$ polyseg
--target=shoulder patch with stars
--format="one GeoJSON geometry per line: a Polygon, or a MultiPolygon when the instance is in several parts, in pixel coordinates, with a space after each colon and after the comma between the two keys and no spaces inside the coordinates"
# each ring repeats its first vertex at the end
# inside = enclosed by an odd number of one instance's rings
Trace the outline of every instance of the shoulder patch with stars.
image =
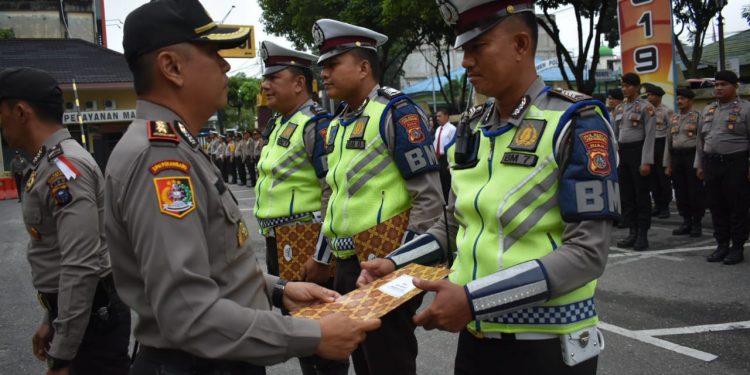
{"type": "Polygon", "coordinates": [[[535,152],[539,143],[546,126],[546,120],[524,120],[522,124],[519,126],[511,143],[508,147],[513,150],[522,151],[535,152]]]}
{"type": "Polygon", "coordinates": [[[68,180],[65,174],[61,170],[56,170],[47,180],[47,184],[50,192],[50,196],[53,200],[57,207],[62,207],[66,205],[72,201],[72,196],[70,193],[67,183],[68,180]]]}
{"type": "Polygon", "coordinates": [[[180,141],[178,134],[170,123],[162,121],[148,121],[147,124],[148,138],[150,141],[165,142],[179,143],[180,141]]]}
{"type": "Polygon", "coordinates": [[[154,178],[154,183],[160,212],[166,215],[181,219],[190,213],[195,210],[195,201],[193,193],[193,186],[190,176],[180,176],[178,177],[172,177],[154,178]]]}
{"type": "Polygon", "coordinates": [[[174,128],[178,131],[180,135],[191,147],[196,148],[199,146],[199,142],[195,138],[190,132],[184,124],[178,121],[174,121],[174,128]]]}
{"type": "Polygon", "coordinates": [[[320,105],[316,103],[311,106],[311,112],[315,114],[316,115],[324,115],[329,113],[322,107],[320,105]]]}
{"type": "Polygon", "coordinates": [[[172,170],[181,172],[186,174],[190,171],[190,166],[182,161],[174,160],[162,160],[151,165],[149,170],[153,175],[157,175],[162,172],[168,170],[172,170]]]}
{"type": "Polygon", "coordinates": [[[52,161],[56,158],[62,155],[63,155],[63,150],[61,145],[59,144],[58,144],[51,149],[50,149],[47,155],[47,157],[48,161],[52,161]]]}
{"type": "Polygon", "coordinates": [[[577,103],[583,101],[592,99],[592,97],[576,91],[563,89],[559,88],[554,88],[556,89],[549,90],[549,95],[563,99],[570,102],[577,103]]]}
{"type": "Polygon", "coordinates": [[[390,100],[404,95],[402,92],[396,89],[389,87],[383,87],[379,89],[378,90],[378,94],[390,100]]]}

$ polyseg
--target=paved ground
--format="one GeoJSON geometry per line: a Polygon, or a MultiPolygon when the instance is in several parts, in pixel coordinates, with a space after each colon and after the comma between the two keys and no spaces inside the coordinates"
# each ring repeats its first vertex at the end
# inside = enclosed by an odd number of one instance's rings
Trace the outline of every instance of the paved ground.
{"type": "MultiPolygon", "coordinates": [[[[734,266],[707,263],[704,258],[711,250],[714,241],[707,235],[697,239],[671,236],[671,231],[680,221],[674,214],[669,220],[655,220],[650,236],[652,251],[637,253],[613,247],[605,274],[600,280],[597,295],[597,306],[601,316],[606,348],[599,361],[599,374],[750,374],[750,261],[734,266]]],[[[33,294],[25,252],[27,237],[21,221],[20,205],[14,201],[0,201],[0,353],[0,374],[7,375],[43,374],[43,366],[30,353],[30,338],[41,316],[33,294]]],[[[420,344],[419,374],[451,374],[457,336],[442,332],[421,330],[417,332],[420,344]]],[[[252,215],[253,194],[251,190],[233,186],[247,223],[251,225],[251,233],[258,233],[252,215]]],[[[268,368],[268,374],[300,374],[296,360],[268,368]]],[[[251,239],[258,249],[262,249],[262,239],[256,235],[251,239]]],[[[617,230],[612,241],[625,236],[626,230],[617,230]]],[[[265,256],[259,251],[261,262],[265,256]]],[[[431,300],[428,294],[425,304],[431,300]]]]}

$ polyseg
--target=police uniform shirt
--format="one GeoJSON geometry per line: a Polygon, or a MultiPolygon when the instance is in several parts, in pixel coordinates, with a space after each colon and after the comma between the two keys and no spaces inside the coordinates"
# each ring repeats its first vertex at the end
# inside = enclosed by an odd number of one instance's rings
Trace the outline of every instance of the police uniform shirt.
{"type": "Polygon", "coordinates": [[[247,238],[249,234],[234,196],[224,184],[217,169],[202,152],[187,128],[181,129],[178,116],[168,109],[140,99],[137,103],[137,117],[114,150],[107,167],[106,188],[106,232],[111,245],[116,285],[123,301],[138,314],[134,337],[145,346],[182,350],[203,358],[238,360],[260,365],[282,362],[292,357],[312,355],[321,340],[319,322],[284,316],[271,312],[270,296],[277,278],[263,274],[247,238]],[[166,122],[153,124],[145,119],[158,119],[166,122]]]}
{"type": "Polygon", "coordinates": [[[225,154],[227,149],[227,143],[223,142],[220,141],[216,147],[215,151],[215,155],[218,159],[222,160],[225,158],[225,154]]]}
{"type": "Polygon", "coordinates": [[[234,155],[234,151],[236,150],[236,145],[234,140],[232,140],[226,142],[225,152],[224,153],[225,157],[229,160],[231,160],[234,155]]]}
{"type": "Polygon", "coordinates": [[[618,134],[618,141],[620,144],[638,142],[644,141],[643,145],[641,159],[641,164],[654,164],[654,147],[656,131],[655,118],[655,111],[653,105],[642,99],[638,98],[631,102],[624,101],[616,108],[614,117],[618,134]]]}
{"type": "Polygon", "coordinates": [[[234,155],[236,159],[238,162],[243,160],[245,156],[244,151],[244,140],[240,140],[235,142],[235,150],[234,155]]]}
{"type": "Polygon", "coordinates": [[[242,151],[244,155],[245,159],[245,161],[250,161],[253,157],[253,139],[251,138],[246,139],[248,140],[243,140],[242,143],[242,151]]]}
{"type": "MultiPolygon", "coordinates": [[[[565,294],[600,276],[606,263],[612,231],[612,220],[587,220],[576,222],[565,222],[562,240],[562,245],[556,250],[540,259],[545,269],[552,298],[565,294]]],[[[436,237],[442,249],[456,249],[455,241],[458,230],[458,223],[456,219],[455,204],[456,199],[455,192],[451,189],[449,196],[447,228],[445,219],[441,216],[438,221],[428,232],[436,237]]],[[[501,119],[499,107],[495,109],[483,123],[484,127],[494,130],[507,125],[520,126],[531,106],[529,104],[517,118],[501,119]]],[[[560,99],[541,98],[535,105],[541,109],[560,110],[571,104],[560,99]]],[[[539,77],[527,90],[525,95],[533,99],[544,95],[545,84],[539,77]]],[[[586,166],[576,166],[566,162],[566,156],[562,154],[558,162],[560,166],[559,175],[562,176],[566,168],[581,168],[585,170],[586,166]]],[[[560,137],[572,138],[572,132],[560,137]]],[[[557,124],[549,124],[546,126],[554,126],[557,124]]]]}
{"type": "Polygon", "coordinates": [[[13,174],[23,174],[28,166],[28,164],[26,160],[25,159],[21,157],[17,159],[15,157],[11,160],[10,164],[10,168],[13,174]]]}
{"type": "Polygon", "coordinates": [[[208,151],[210,155],[216,157],[217,155],[217,150],[220,143],[220,141],[218,137],[216,137],[210,142],[208,151]]]}
{"type": "Polygon", "coordinates": [[[33,160],[26,184],[22,206],[24,222],[30,237],[27,256],[31,267],[33,286],[42,293],[58,293],[58,316],[52,324],[55,332],[49,354],[56,358],[70,360],[75,357],[89,322],[93,299],[99,279],[110,274],[110,261],[104,236],[103,208],[104,204],[103,178],[100,170],[91,155],[72,139],[67,129],[60,129],[47,139],[33,160]]]}
{"type": "Polygon", "coordinates": [[[655,107],[655,125],[656,129],[655,138],[665,138],[668,133],[671,119],[674,113],[674,112],[662,103],[659,106],[655,107]]]}
{"type": "Polygon", "coordinates": [[[731,102],[724,104],[717,102],[708,105],[703,111],[699,128],[695,166],[702,169],[702,160],[705,154],[730,154],[748,151],[750,139],[750,102],[737,97],[731,102]]]}
{"type": "MultiPolygon", "coordinates": [[[[416,233],[423,233],[433,225],[442,209],[444,200],[440,186],[438,170],[420,174],[405,180],[406,187],[412,197],[409,223],[406,229],[416,233]]],[[[388,110],[388,113],[383,115],[383,128],[384,140],[390,153],[394,153],[396,142],[395,129],[392,112],[388,110]]],[[[377,85],[371,90],[361,109],[348,108],[341,116],[344,121],[359,117],[367,102],[373,100],[387,100],[377,93],[381,86],[377,85]]],[[[429,123],[423,112],[419,111],[423,124],[429,123]]]]}
{"type": "Polygon", "coordinates": [[[669,132],[667,138],[667,146],[665,150],[663,164],[666,168],[671,166],[671,156],[672,150],[684,150],[695,149],[697,144],[698,131],[698,127],[700,120],[700,113],[696,111],[690,111],[684,114],[680,113],[674,113],[670,121],[669,132]]]}

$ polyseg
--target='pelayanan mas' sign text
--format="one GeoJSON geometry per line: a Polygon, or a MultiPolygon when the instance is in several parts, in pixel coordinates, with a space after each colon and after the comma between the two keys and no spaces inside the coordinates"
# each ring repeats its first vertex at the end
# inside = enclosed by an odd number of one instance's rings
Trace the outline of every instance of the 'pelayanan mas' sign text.
{"type": "MultiPolygon", "coordinates": [[[[135,119],[136,114],[135,110],[112,110],[110,111],[97,111],[81,112],[82,121],[87,124],[96,123],[129,122],[135,119]]],[[[78,124],[77,112],[67,112],[63,114],[63,124],[78,124]]]]}

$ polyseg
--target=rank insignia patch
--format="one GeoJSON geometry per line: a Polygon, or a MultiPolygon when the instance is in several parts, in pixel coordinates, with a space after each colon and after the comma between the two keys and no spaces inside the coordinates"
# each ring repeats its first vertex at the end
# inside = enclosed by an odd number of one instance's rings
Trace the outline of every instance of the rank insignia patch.
{"type": "Polygon", "coordinates": [[[277,145],[284,147],[289,147],[290,143],[290,140],[295,131],[298,126],[298,125],[293,123],[289,123],[283,130],[277,141],[277,145]]]}
{"type": "Polygon", "coordinates": [[[410,143],[415,144],[419,144],[425,140],[425,135],[422,129],[420,123],[418,114],[407,114],[399,119],[399,123],[406,129],[408,135],[408,139],[410,143]]]}
{"type": "Polygon", "coordinates": [[[33,170],[29,176],[26,183],[25,187],[25,191],[28,192],[30,191],[33,186],[35,182],[36,176],[36,170],[33,170]]]}
{"type": "Polygon", "coordinates": [[[191,167],[185,163],[181,161],[173,160],[163,160],[153,164],[149,167],[149,171],[154,175],[156,175],[166,170],[173,170],[178,171],[184,173],[188,173],[191,167]]]}
{"type": "Polygon", "coordinates": [[[602,176],[608,176],[611,172],[611,166],[609,160],[609,140],[606,133],[599,131],[588,131],[583,133],[579,136],[585,147],[588,157],[588,169],[590,173],[602,176]]]}
{"type": "Polygon", "coordinates": [[[513,150],[535,152],[542,135],[546,126],[546,120],[525,120],[518,128],[512,141],[508,148],[513,150]]]}
{"type": "Polygon", "coordinates": [[[157,195],[160,211],[165,214],[177,218],[182,218],[191,212],[195,209],[195,200],[193,194],[193,188],[190,176],[182,176],[180,177],[174,177],[154,178],[154,183],[157,195]]]}
{"type": "Polygon", "coordinates": [[[179,143],[179,137],[171,124],[167,122],[161,121],[148,121],[147,125],[148,131],[148,139],[152,141],[167,141],[177,143],[179,143]]]}
{"type": "Polygon", "coordinates": [[[249,232],[243,220],[240,220],[240,221],[237,233],[238,245],[239,247],[243,247],[245,243],[249,236],[249,232]]]}
{"type": "Polygon", "coordinates": [[[367,125],[369,122],[369,117],[363,117],[359,119],[354,123],[352,132],[347,142],[346,147],[348,149],[364,149],[365,145],[364,136],[367,125]]]}

